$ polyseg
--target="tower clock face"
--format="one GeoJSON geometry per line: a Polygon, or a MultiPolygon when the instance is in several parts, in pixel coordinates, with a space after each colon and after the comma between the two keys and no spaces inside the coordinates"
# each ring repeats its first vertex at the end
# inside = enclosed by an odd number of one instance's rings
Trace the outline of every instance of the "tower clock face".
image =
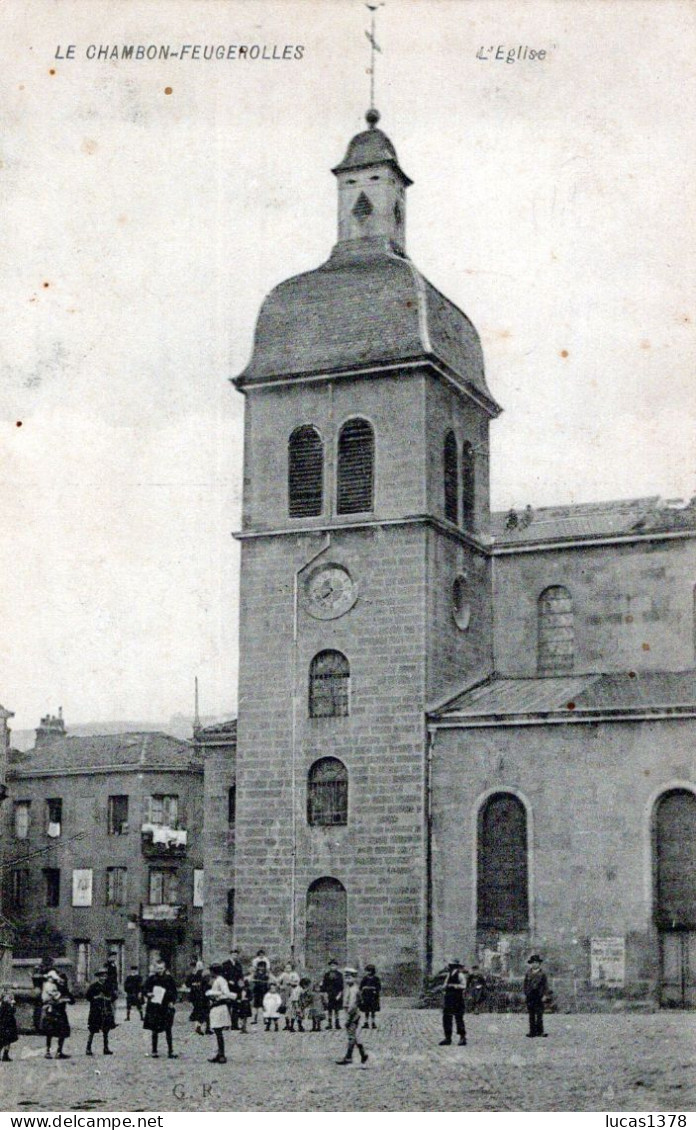
{"type": "Polygon", "coordinates": [[[357,598],[357,587],[346,568],[336,564],[327,564],[318,567],[310,573],[305,586],[305,606],[308,613],[316,619],[331,619],[340,617],[352,607],[357,598]]]}

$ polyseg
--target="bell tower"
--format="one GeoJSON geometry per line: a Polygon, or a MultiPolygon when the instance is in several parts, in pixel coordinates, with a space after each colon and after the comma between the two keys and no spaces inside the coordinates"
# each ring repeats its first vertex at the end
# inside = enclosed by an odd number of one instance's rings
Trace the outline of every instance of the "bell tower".
{"type": "Polygon", "coordinates": [[[330,958],[377,965],[386,985],[401,993],[417,991],[428,963],[426,710],[453,687],[491,667],[492,645],[488,512],[488,424],[500,410],[487,388],[478,334],[466,316],[429,283],[406,257],[404,195],[410,182],[373,109],[366,129],[352,138],[343,161],[332,170],[338,181],[338,239],[327,262],[274,288],[261,305],[250,363],[234,383],[246,398],[240,601],[240,662],[237,746],[235,943],[248,955],[263,945],[277,961],[292,955],[314,975],[330,958]]]}
{"type": "Polygon", "coordinates": [[[338,181],[338,238],[340,242],[352,240],[382,237],[395,252],[405,254],[405,223],[406,209],[405,190],[412,182],[401,169],[394,149],[389,139],[377,126],[380,116],[376,109],[370,109],[366,115],[369,128],[353,138],[342,162],[332,170],[338,181]]]}

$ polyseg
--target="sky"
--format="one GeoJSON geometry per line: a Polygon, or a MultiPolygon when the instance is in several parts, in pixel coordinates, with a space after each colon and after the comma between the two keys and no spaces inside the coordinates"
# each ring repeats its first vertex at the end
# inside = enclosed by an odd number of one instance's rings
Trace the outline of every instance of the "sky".
{"type": "MultiPolygon", "coordinates": [[[[4,12],[0,41],[0,167],[4,224],[0,236],[0,506],[5,532],[0,544],[0,700],[26,729],[62,705],[67,723],[138,718],[153,724],[192,710],[195,676],[204,715],[229,715],[236,704],[238,547],[231,534],[240,524],[243,399],[228,382],[249,360],[257,309],[272,285],[325,261],[336,238],[336,189],[332,174],[369,105],[369,12],[359,0],[83,0],[13,0],[4,12]],[[89,59],[89,48],[129,46],[261,46],[271,55],[292,46],[291,59],[89,59]]],[[[492,503],[497,509],[651,495],[687,498],[696,493],[694,449],[694,164],[696,8],[669,0],[513,0],[390,0],[378,12],[375,102],[412,185],[407,202],[407,249],[419,269],[470,316],[482,337],[489,387],[505,412],[492,426],[492,503]],[[504,61],[516,47],[545,52],[543,59],[504,61]]]]}

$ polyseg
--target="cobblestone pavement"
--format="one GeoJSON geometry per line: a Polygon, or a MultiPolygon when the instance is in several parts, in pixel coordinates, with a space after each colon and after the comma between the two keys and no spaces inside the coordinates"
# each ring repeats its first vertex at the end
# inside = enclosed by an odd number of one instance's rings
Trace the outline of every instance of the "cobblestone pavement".
{"type": "Polygon", "coordinates": [[[66,1047],[71,1059],[46,1061],[41,1037],[23,1036],[13,1049],[13,1062],[0,1064],[0,1092],[3,1110],[116,1111],[158,1110],[301,1111],[683,1111],[696,1109],[696,1026],[694,1013],[547,1016],[548,1040],[527,1040],[525,1015],[480,1015],[467,1017],[468,1047],[438,1047],[441,1032],[439,1012],[385,1009],[378,1018],[379,1030],[364,1033],[370,1059],[366,1067],[335,1065],[345,1050],[345,1032],[265,1033],[262,1025],[252,1026],[248,1034],[226,1033],[228,1061],[224,1066],[207,1063],[214,1052],[214,1037],[197,1037],[186,1019],[189,1010],[180,1006],[174,1031],[178,1060],[149,1058],[149,1036],[136,1018],[127,1024],[119,1007],[119,1026],[110,1038],[115,1055],[104,1059],[96,1037],[94,1059],[85,1058],[86,1010],[82,1004],[70,1009],[73,1034],[66,1047]]]}

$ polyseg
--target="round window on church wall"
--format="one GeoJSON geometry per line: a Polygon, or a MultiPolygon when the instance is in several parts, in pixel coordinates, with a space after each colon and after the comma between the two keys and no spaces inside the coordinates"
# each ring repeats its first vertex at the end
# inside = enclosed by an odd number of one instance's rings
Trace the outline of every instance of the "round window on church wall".
{"type": "Polygon", "coordinates": [[[453,615],[456,625],[460,630],[465,631],[469,628],[471,617],[471,604],[469,598],[468,584],[466,575],[460,575],[455,579],[453,587],[453,615]]]}

